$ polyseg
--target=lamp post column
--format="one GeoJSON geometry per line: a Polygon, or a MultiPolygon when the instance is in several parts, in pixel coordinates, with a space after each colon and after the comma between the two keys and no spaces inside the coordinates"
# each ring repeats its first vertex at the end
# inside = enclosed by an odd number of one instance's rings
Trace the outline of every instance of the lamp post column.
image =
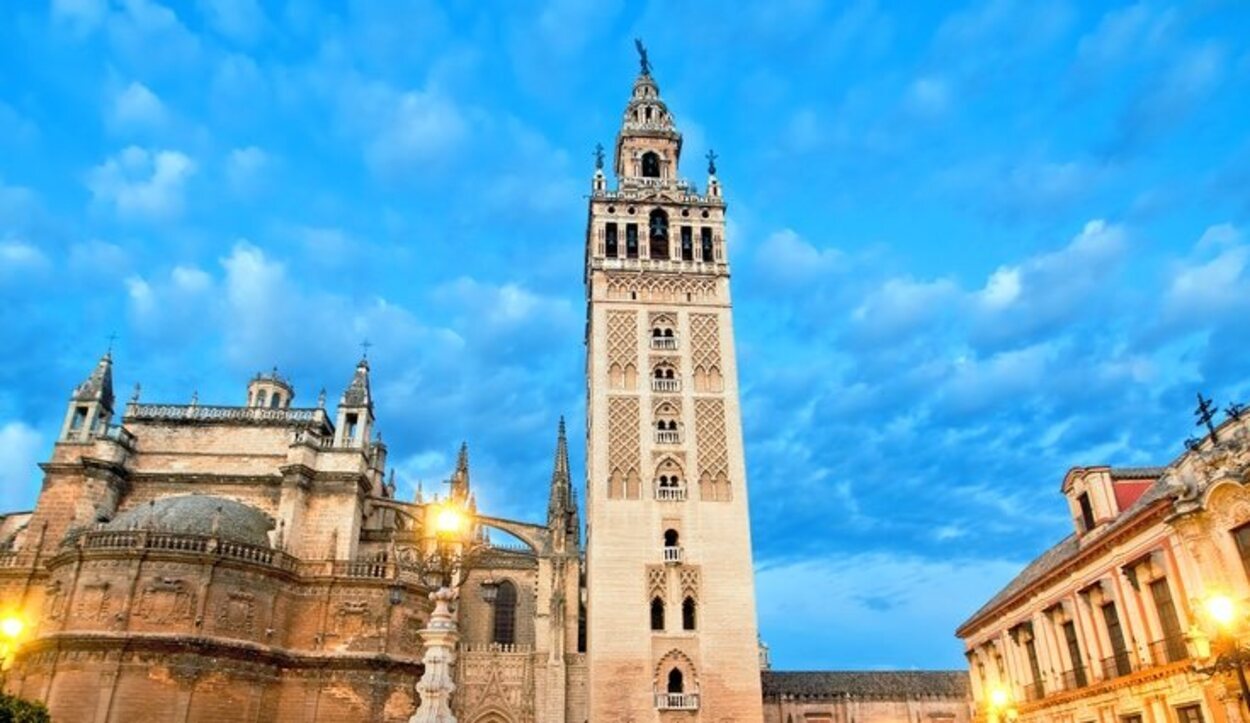
{"type": "Polygon", "coordinates": [[[435,606],[427,626],[419,632],[425,646],[423,675],[416,686],[420,699],[420,705],[415,714],[409,719],[409,723],[458,723],[450,708],[451,696],[455,689],[452,670],[455,659],[455,649],[459,636],[457,623],[449,606],[458,596],[456,588],[444,586],[429,595],[435,606]]]}

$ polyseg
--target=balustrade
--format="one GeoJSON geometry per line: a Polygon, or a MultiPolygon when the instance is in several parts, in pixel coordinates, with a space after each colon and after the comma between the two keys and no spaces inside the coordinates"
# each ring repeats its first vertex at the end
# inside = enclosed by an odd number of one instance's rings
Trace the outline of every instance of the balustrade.
{"type": "Polygon", "coordinates": [[[686,498],[686,488],[683,486],[661,486],[657,483],[655,490],[655,499],[661,501],[684,501],[686,498]]]}
{"type": "Polygon", "coordinates": [[[676,392],[680,391],[680,380],[674,379],[656,379],[652,378],[652,385],[653,391],[662,392],[676,392]]]}
{"type": "Polygon", "coordinates": [[[695,693],[656,693],[656,707],[661,710],[697,710],[699,706],[699,694],[695,693]]]}
{"type": "Polygon", "coordinates": [[[680,432],[673,430],[657,430],[655,434],[655,440],[657,444],[680,444],[680,432]]]}
{"type": "Polygon", "coordinates": [[[663,558],[665,563],[672,564],[681,563],[683,558],[683,552],[681,547],[675,546],[667,546],[663,548],[663,558]]]}

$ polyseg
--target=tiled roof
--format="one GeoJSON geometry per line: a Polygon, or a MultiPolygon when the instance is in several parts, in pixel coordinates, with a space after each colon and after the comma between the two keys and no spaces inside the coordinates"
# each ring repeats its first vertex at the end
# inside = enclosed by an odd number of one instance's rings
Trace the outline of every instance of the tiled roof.
{"type": "Polygon", "coordinates": [[[1112,480],[1136,480],[1157,479],[1162,476],[1166,469],[1165,467],[1125,467],[1117,468],[1113,467],[1108,471],[1112,480]]]}
{"type": "Polygon", "coordinates": [[[838,698],[845,697],[882,699],[887,698],[943,697],[964,699],[969,696],[968,674],[963,671],[762,671],[763,694],[766,699],[784,696],[814,698],[838,698]]]}
{"type": "MultiPolygon", "coordinates": [[[[960,630],[1014,596],[1018,593],[1076,556],[1081,550],[1080,538],[1074,533],[1064,538],[1033,561],[1009,583],[971,616],[960,626],[960,630]]],[[[1153,477],[1155,481],[1128,510],[1123,512],[1103,529],[1096,539],[1100,539],[1113,530],[1122,527],[1133,519],[1144,509],[1167,494],[1167,486],[1162,479],[1164,468],[1112,468],[1111,473],[1114,478],[1119,472],[1123,479],[1149,479],[1153,477]]]]}

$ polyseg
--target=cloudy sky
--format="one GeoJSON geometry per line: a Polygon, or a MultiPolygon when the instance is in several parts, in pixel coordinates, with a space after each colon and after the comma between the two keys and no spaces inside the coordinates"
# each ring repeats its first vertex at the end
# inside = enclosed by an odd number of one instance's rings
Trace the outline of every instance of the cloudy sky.
{"type": "Polygon", "coordinates": [[[574,441],[584,438],[582,247],[594,143],[611,144],[637,67],[632,38],[645,38],[662,92],[685,134],[685,175],[703,185],[701,155],[715,146],[727,198],[761,627],[779,668],[960,666],[953,628],[1025,563],[1069,531],[1059,480],[1070,465],[1167,463],[1191,433],[1193,394],[1200,389],[1223,403],[1250,398],[1250,46],[1246,3],[939,2],[929,6],[765,0],[752,5],[562,0],[537,8],[522,3],[274,0],[60,0],[7,4],[0,42],[0,507],[30,508],[69,393],[116,334],[118,396],[142,381],[144,400],[241,404],[248,375],[276,364],[297,383],[297,404],[340,393],[368,337],[380,423],[405,494],[446,477],[461,438],[470,441],[477,494],[490,512],[533,519],[542,516],[556,419],[568,414],[574,441]]]}

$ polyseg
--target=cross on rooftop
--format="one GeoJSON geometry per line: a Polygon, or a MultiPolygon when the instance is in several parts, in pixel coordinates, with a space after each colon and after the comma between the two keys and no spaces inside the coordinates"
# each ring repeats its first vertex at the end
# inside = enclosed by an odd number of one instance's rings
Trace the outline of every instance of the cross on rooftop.
{"type": "Polygon", "coordinates": [[[1197,419],[1196,426],[1206,426],[1212,441],[1218,441],[1217,433],[1212,421],[1214,417],[1216,409],[1211,399],[1204,398],[1200,391],[1197,395],[1198,407],[1194,410],[1194,414],[1197,419]]]}

